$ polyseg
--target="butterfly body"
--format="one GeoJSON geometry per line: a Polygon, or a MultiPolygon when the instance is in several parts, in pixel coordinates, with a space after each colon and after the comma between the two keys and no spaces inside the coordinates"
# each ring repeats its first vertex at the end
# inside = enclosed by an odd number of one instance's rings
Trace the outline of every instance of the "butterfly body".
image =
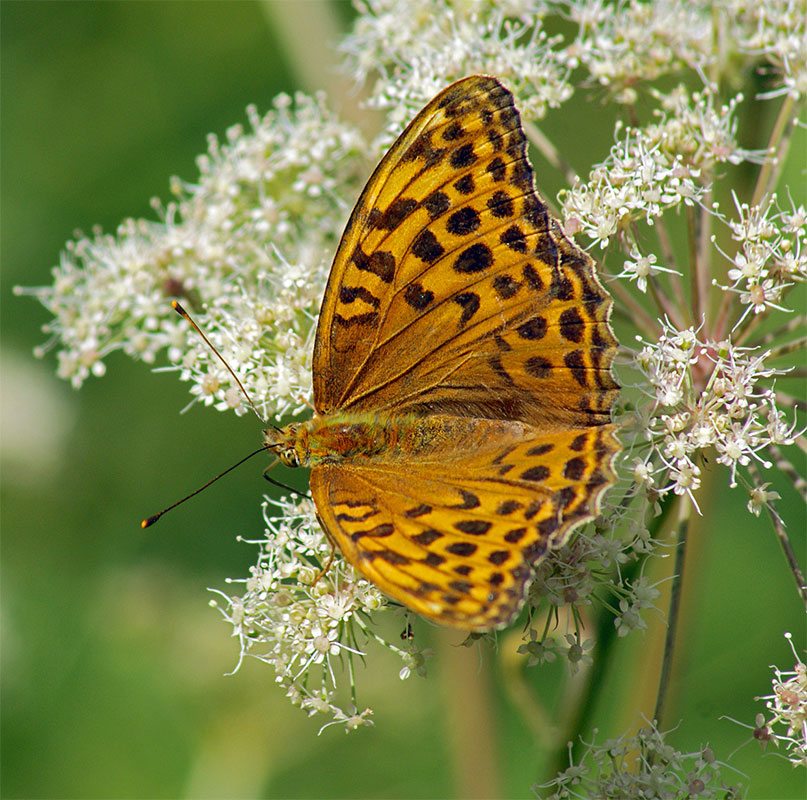
{"type": "Polygon", "coordinates": [[[386,593],[437,623],[479,632],[510,623],[523,602],[533,563],[567,539],[571,530],[598,515],[604,492],[615,479],[612,463],[620,448],[609,413],[619,389],[609,370],[617,345],[609,324],[611,300],[597,279],[593,260],[568,240],[535,191],[524,135],[511,93],[492,77],[470,76],[444,89],[419,113],[381,161],[358,200],[337,250],[322,304],[314,347],[313,374],[315,418],[265,433],[264,444],[288,465],[311,467],[310,486],[321,524],[347,560],[386,593]]]}
{"type": "Polygon", "coordinates": [[[327,464],[337,465],[388,464],[437,461],[441,464],[455,459],[466,460],[469,451],[477,452],[498,449],[505,443],[518,443],[530,435],[530,426],[511,420],[495,420],[434,414],[428,416],[402,415],[382,415],[370,412],[337,413],[323,417],[316,417],[304,423],[295,423],[279,431],[271,429],[264,430],[264,444],[275,452],[286,466],[314,467],[327,464]]]}

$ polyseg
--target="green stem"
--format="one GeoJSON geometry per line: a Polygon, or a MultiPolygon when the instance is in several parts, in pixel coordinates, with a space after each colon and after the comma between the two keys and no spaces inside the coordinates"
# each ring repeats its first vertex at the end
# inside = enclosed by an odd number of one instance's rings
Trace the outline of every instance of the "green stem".
{"type": "Polygon", "coordinates": [[[768,145],[768,158],[763,165],[757,180],[752,200],[751,205],[758,205],[775,187],[786,159],[786,155],[794,126],[796,106],[795,100],[787,94],[780,108],[768,145]]]}
{"type": "Polygon", "coordinates": [[[768,507],[768,512],[784,555],[797,586],[798,591],[807,611],[807,582],[798,562],[783,524],[781,520],[772,507],[768,507]]]}
{"type": "MultiPolygon", "coordinates": [[[[807,325],[807,316],[800,315],[790,319],[778,328],[768,332],[758,340],[757,344],[761,347],[765,347],[794,331],[802,331],[807,325]]],[[[770,358],[776,358],[789,353],[797,349],[801,349],[807,347],[807,337],[801,337],[785,343],[771,350],[770,358]]]]}
{"type": "MultiPolygon", "coordinates": [[[[779,542],[791,573],[795,581],[800,596],[807,609],[807,582],[796,557],[783,523],[772,502],[769,500],[765,505],[773,526],[775,534],[779,542]]],[[[747,466],[753,483],[757,486],[761,485],[761,477],[756,466],[752,463],[747,466]]],[[[777,467],[781,466],[777,462],[777,467]]]]}
{"type": "Polygon", "coordinates": [[[688,495],[684,494],[681,499],[677,532],[677,541],[674,571],[663,658],[658,690],[653,718],[654,724],[661,730],[663,723],[666,698],[671,676],[683,583],[687,539],[692,509],[692,501],[688,495]]]}
{"type": "Polygon", "coordinates": [[[649,314],[644,309],[632,295],[617,279],[608,284],[608,287],[617,300],[625,306],[629,317],[639,330],[651,339],[655,339],[659,334],[659,327],[657,321],[649,314]]]}
{"type": "MultiPolygon", "coordinates": [[[[574,718],[570,720],[563,743],[568,740],[572,743],[572,756],[575,760],[582,754],[584,747],[582,740],[591,733],[591,725],[595,710],[601,704],[604,694],[608,689],[614,659],[618,654],[619,643],[626,641],[618,636],[611,614],[603,613],[594,634],[597,644],[593,652],[593,664],[587,674],[587,681],[574,718]]],[[[661,499],[661,508],[658,516],[653,516],[652,501],[645,506],[644,522],[647,526],[651,541],[661,541],[661,531],[667,527],[671,513],[675,511],[677,497],[670,494],[661,499]]],[[[654,556],[650,553],[640,560],[622,570],[623,581],[628,585],[645,571],[654,556]]],[[[569,766],[569,753],[565,746],[560,746],[547,771],[548,775],[555,775],[569,766]]],[[[620,504],[620,509],[626,509],[632,499],[627,491],[620,504]]],[[[610,734],[615,735],[619,728],[616,724],[610,734]]],[[[620,517],[617,511],[614,516],[620,517]]],[[[640,496],[639,502],[644,503],[640,496]]]]}
{"type": "Polygon", "coordinates": [[[775,465],[776,470],[787,476],[793,484],[793,487],[800,496],[803,502],[807,505],[807,481],[784,455],[777,445],[769,444],[768,449],[775,465]]]}
{"type": "Polygon", "coordinates": [[[522,124],[529,140],[539,151],[542,154],[549,164],[563,174],[565,180],[569,186],[573,186],[578,176],[571,164],[564,159],[560,152],[536,124],[528,121],[523,121],[522,124]]]}
{"type": "Polygon", "coordinates": [[[711,279],[711,268],[712,244],[711,240],[714,218],[708,209],[711,208],[714,195],[711,188],[704,197],[700,213],[698,217],[700,222],[699,226],[698,251],[697,261],[702,305],[706,313],[710,313],[711,279]]]}
{"type": "Polygon", "coordinates": [[[669,233],[663,219],[659,218],[656,222],[656,233],[662,257],[664,261],[664,266],[677,271],[668,275],[674,298],[684,318],[684,325],[692,325],[693,321],[691,317],[689,304],[685,294],[683,281],[678,269],[672,244],[669,233]]]}
{"type": "MultiPolygon", "coordinates": [[[[776,389],[776,404],[781,407],[784,406],[790,409],[807,410],[807,400],[793,395],[778,388],[776,389]]],[[[800,441],[797,437],[796,444],[800,441]]]]}
{"type": "Polygon", "coordinates": [[[696,326],[700,325],[704,309],[701,288],[700,266],[698,262],[698,228],[695,210],[692,206],[686,206],[687,240],[689,255],[689,265],[691,288],[691,301],[693,312],[693,321],[696,326]]]}
{"type": "Polygon", "coordinates": [[[730,314],[734,306],[735,294],[728,291],[722,291],[722,299],[717,313],[715,316],[715,322],[712,328],[712,335],[714,339],[719,341],[725,338],[730,314]]]}
{"type": "Polygon", "coordinates": [[[477,651],[460,646],[455,631],[443,629],[433,633],[440,660],[440,673],[446,721],[448,765],[452,772],[456,796],[469,800],[473,798],[496,798],[502,796],[501,784],[502,774],[499,759],[501,755],[492,692],[492,682],[490,674],[491,656],[487,652],[480,661],[477,651]]]}
{"type": "Polygon", "coordinates": [[[682,314],[679,311],[666,295],[660,294],[656,285],[656,281],[650,276],[647,283],[650,295],[659,311],[664,314],[677,329],[681,330],[685,325],[682,314]]]}

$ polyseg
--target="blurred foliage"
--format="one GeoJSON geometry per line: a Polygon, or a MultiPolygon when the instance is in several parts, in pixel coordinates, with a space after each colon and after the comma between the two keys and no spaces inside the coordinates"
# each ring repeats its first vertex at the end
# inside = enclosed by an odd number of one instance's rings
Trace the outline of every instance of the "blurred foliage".
{"type": "MultiPolygon", "coordinates": [[[[262,482],[257,468],[246,467],[146,534],[137,522],[248,452],[259,440],[256,422],[196,408],[183,417],[176,414],[189,397],[175,377],[115,358],[106,377],[75,393],[54,376],[52,359],[35,363],[30,351],[43,340],[44,309],[10,295],[12,285],[42,285],[71,231],[98,224],[111,231],[124,216],[151,216],[149,197],[166,195],[169,175],[192,179],[208,131],[222,135],[252,101],[263,111],[278,91],[294,91],[296,70],[280,56],[296,49],[278,44],[259,3],[31,2],[2,3],[2,337],[3,356],[2,589],[2,797],[442,797],[466,794],[468,785],[451,774],[464,740],[491,743],[501,764],[502,796],[526,796],[549,764],[555,726],[563,728],[562,688],[567,680],[560,670],[527,670],[515,654],[519,636],[503,635],[497,657],[486,646],[456,649],[461,636],[418,626],[415,635],[438,650],[428,679],[399,680],[393,660],[373,654],[358,680],[364,702],[374,707],[376,727],[345,736],[335,727],[316,737],[319,724],[289,706],[262,665],[248,662],[234,677],[223,677],[236,664],[237,646],[214,610],[208,609],[207,585],[226,589],[225,577],[245,575],[256,553],[234,538],[259,532],[262,482]],[[450,696],[491,711],[460,732],[450,696]],[[530,711],[544,709],[544,723],[530,711]]],[[[767,523],[751,518],[719,478],[717,495],[692,546],[676,683],[669,716],[683,719],[672,742],[709,742],[721,759],[749,738],[749,732],[719,718],[723,713],[750,723],[761,706],[752,697],[770,692],[770,662],[790,669],[791,656],[781,633],[788,624],[803,647],[803,617],[789,574],[767,523]]],[[[617,735],[635,719],[632,698],[641,675],[643,637],[635,636],[617,647],[617,657],[599,677],[602,692],[589,718],[607,735],[617,735]]],[[[804,776],[750,742],[730,762],[749,777],[752,797],[801,797],[804,776]]],[[[796,551],[804,552],[804,512],[785,484],[776,487],[788,503],[796,551]]],[[[591,130],[592,106],[581,105],[568,119],[569,130],[591,130]]],[[[580,168],[600,156],[587,136],[577,160],[580,168]]],[[[299,31],[299,52],[322,46],[299,31]]]]}

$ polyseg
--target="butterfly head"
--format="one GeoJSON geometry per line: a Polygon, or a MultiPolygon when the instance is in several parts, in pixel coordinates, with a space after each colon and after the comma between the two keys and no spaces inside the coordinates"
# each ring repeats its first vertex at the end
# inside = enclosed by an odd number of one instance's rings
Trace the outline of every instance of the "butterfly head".
{"type": "Polygon", "coordinates": [[[263,431],[264,437],[263,441],[264,447],[273,452],[284,465],[292,468],[309,465],[309,452],[308,429],[304,424],[294,423],[282,428],[270,428],[263,431]]]}

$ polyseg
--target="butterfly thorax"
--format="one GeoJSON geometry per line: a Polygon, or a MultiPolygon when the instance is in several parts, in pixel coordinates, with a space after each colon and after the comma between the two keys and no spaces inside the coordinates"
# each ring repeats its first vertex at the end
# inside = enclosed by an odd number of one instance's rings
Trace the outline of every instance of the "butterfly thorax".
{"type": "Polygon", "coordinates": [[[264,431],[264,445],[275,453],[284,465],[310,467],[327,464],[393,463],[415,459],[426,461],[438,452],[442,462],[450,459],[453,451],[459,457],[495,446],[501,448],[503,443],[522,441],[529,426],[517,421],[468,418],[437,414],[424,417],[410,414],[353,413],[339,412],[314,418],[302,423],[294,423],[282,429],[268,429],[264,431]]]}

